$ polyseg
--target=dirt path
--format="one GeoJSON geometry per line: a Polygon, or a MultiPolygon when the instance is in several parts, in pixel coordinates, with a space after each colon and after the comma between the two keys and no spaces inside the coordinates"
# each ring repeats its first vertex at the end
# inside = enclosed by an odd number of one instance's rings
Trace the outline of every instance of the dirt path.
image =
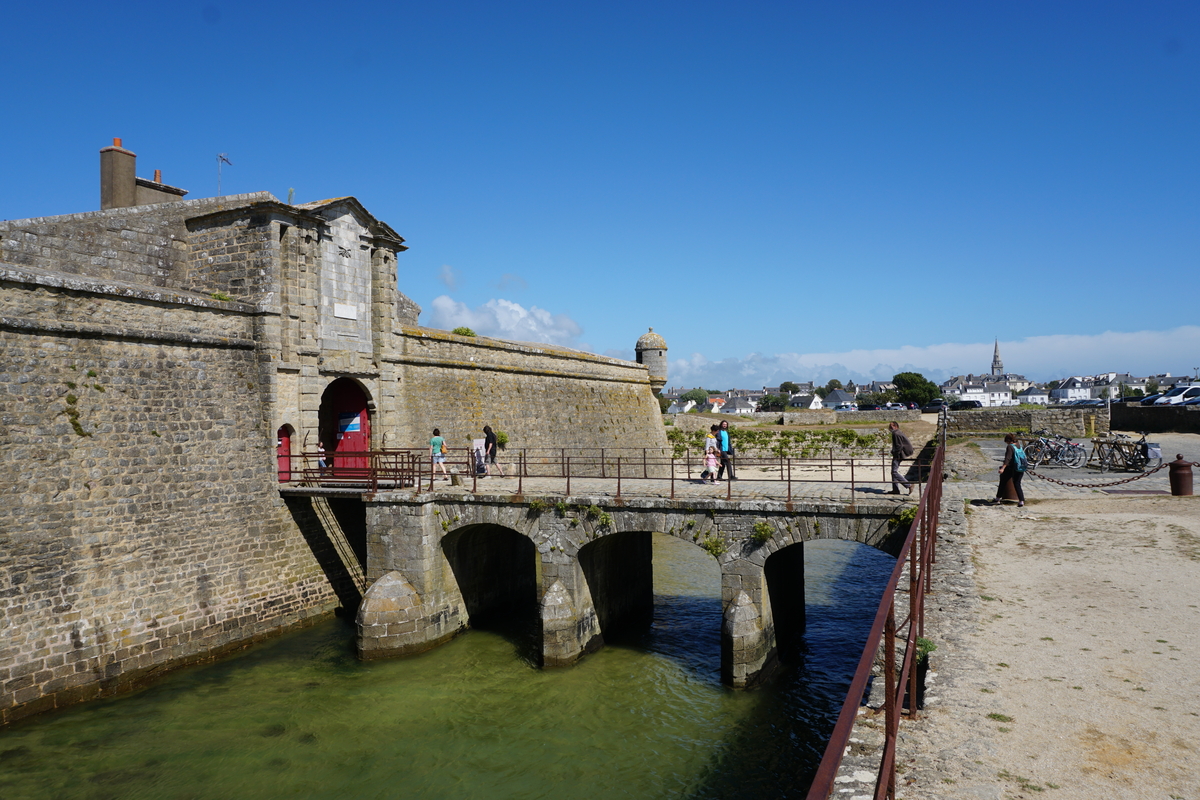
{"type": "Polygon", "coordinates": [[[902,727],[900,795],[907,798],[1049,798],[1091,800],[1122,798],[1200,799],[1200,523],[1200,498],[1096,497],[1036,501],[1025,508],[973,506],[962,536],[948,536],[947,547],[964,549],[955,572],[929,604],[929,635],[937,641],[925,719],[902,727]]]}

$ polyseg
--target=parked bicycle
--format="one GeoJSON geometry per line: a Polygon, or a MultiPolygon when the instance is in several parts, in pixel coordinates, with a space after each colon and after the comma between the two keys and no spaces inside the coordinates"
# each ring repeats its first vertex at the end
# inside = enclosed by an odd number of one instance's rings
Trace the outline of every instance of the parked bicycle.
{"type": "Polygon", "coordinates": [[[1042,429],[1031,434],[1036,437],[1026,445],[1024,449],[1029,463],[1029,469],[1033,470],[1042,464],[1052,462],[1075,470],[1087,462],[1088,455],[1085,447],[1060,434],[1052,434],[1049,430],[1042,429]]]}
{"type": "Polygon", "coordinates": [[[1101,472],[1120,470],[1145,471],[1159,467],[1162,463],[1161,447],[1156,443],[1146,441],[1147,432],[1141,432],[1141,438],[1136,440],[1126,434],[1112,433],[1108,439],[1093,439],[1093,450],[1090,460],[1098,463],[1101,472]]]}

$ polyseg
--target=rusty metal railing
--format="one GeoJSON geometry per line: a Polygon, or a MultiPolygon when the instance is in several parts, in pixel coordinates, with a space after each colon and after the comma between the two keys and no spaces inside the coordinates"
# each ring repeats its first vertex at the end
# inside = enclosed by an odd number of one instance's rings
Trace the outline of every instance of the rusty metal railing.
{"type": "Polygon", "coordinates": [[[918,505],[917,512],[886,588],[848,693],[807,796],[808,800],[825,800],[829,798],[879,651],[883,648],[885,689],[885,740],[876,779],[875,800],[896,797],[896,748],[901,714],[907,694],[909,718],[914,720],[919,714],[918,700],[917,639],[924,636],[924,596],[931,590],[932,566],[935,561],[938,524],[942,492],[942,472],[945,448],[938,446],[931,466],[930,479],[918,505]],[[897,621],[896,600],[897,589],[906,569],[908,574],[908,608],[904,618],[897,621]],[[898,639],[904,641],[903,654],[897,671],[898,639]]]}
{"type": "MultiPolygon", "coordinates": [[[[690,453],[677,458],[654,448],[510,448],[501,464],[505,477],[517,479],[517,493],[523,493],[526,478],[563,480],[565,494],[570,496],[573,482],[598,479],[613,482],[617,496],[636,494],[651,482],[668,485],[670,497],[674,499],[677,483],[701,481],[703,460],[690,453]]],[[[280,473],[281,482],[304,486],[357,486],[371,492],[395,488],[433,489],[440,474],[427,447],[355,452],[307,453],[291,456],[288,461],[301,467],[280,473]],[[317,462],[322,457],[326,463],[322,469],[317,462]]],[[[832,449],[819,457],[753,456],[738,455],[732,459],[733,467],[723,477],[726,499],[734,497],[734,471],[750,473],[740,480],[755,484],[755,493],[762,493],[762,483],[779,485],[782,496],[791,501],[795,483],[847,483],[852,493],[862,486],[892,483],[890,456],[885,450],[857,456],[837,455],[832,449]]],[[[473,491],[478,491],[481,459],[477,451],[465,447],[446,452],[445,466],[462,480],[470,478],[473,491]]],[[[907,466],[908,479],[919,487],[926,482],[931,466],[917,462],[907,466]]],[[[661,494],[661,486],[653,486],[652,493],[661,494]]]]}

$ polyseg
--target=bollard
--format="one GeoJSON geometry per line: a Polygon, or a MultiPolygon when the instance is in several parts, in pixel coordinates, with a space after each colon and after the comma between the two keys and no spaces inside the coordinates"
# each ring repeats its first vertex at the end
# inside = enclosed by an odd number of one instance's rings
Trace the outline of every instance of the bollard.
{"type": "Polygon", "coordinates": [[[1172,496],[1191,496],[1193,492],[1193,474],[1192,470],[1193,462],[1185,461],[1182,454],[1177,454],[1176,460],[1169,463],[1169,478],[1172,496]]]}

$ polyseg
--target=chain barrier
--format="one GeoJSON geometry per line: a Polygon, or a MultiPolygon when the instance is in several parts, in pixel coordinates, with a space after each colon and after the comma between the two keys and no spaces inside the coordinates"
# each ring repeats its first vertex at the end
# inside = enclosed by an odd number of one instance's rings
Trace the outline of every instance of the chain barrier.
{"type": "Polygon", "coordinates": [[[1152,475],[1169,466],[1169,463],[1164,461],[1160,466],[1129,478],[1108,483],[1072,483],[1041,475],[1032,470],[1027,471],[1026,475],[1031,475],[1042,480],[1054,483],[1065,487],[1088,488],[1105,488],[1130,483],[1152,475]]]}

